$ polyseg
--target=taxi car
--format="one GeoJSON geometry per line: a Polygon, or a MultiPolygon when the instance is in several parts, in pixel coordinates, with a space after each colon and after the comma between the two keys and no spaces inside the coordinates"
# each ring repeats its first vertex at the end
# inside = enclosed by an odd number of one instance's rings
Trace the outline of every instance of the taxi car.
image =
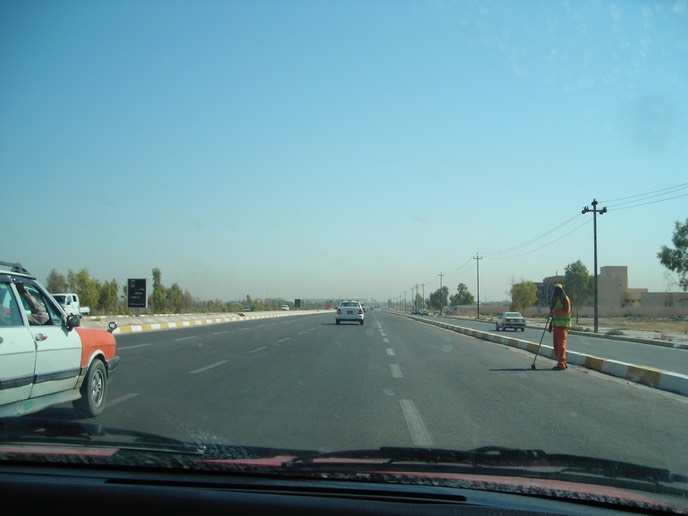
{"type": "Polygon", "coordinates": [[[346,301],[342,301],[338,306],[336,312],[336,324],[338,325],[343,321],[348,321],[357,322],[361,325],[364,325],[365,311],[363,306],[360,302],[353,300],[348,300],[346,301]]]}
{"type": "Polygon", "coordinates": [[[36,412],[55,405],[71,401],[76,412],[83,417],[93,417],[101,413],[105,405],[107,386],[119,361],[116,351],[116,342],[113,333],[117,326],[113,321],[107,330],[80,328],[80,315],[66,315],[50,293],[24,268],[16,264],[0,261],[0,417],[20,416],[36,412]]]}

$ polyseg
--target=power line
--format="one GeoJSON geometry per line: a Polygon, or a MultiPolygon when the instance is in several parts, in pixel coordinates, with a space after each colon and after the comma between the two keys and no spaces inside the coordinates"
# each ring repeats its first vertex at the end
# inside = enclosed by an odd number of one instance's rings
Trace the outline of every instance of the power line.
{"type": "Polygon", "coordinates": [[[684,194],[667,198],[653,201],[644,202],[636,204],[632,204],[632,205],[619,208],[616,206],[621,206],[628,203],[624,203],[620,205],[612,206],[608,207],[608,209],[612,209],[615,211],[619,211],[638,207],[648,205],[684,197],[688,196],[688,193],[684,194]]]}
{"type": "Polygon", "coordinates": [[[587,220],[570,231],[559,236],[555,239],[537,248],[515,255],[511,255],[503,257],[492,258],[492,259],[501,260],[511,259],[520,257],[537,252],[558,242],[569,235],[577,231],[586,225],[590,224],[590,219],[587,220]]]}
{"type": "MultiPolygon", "coordinates": [[[[672,200],[688,196],[688,192],[682,194],[655,200],[648,200],[654,198],[668,195],[683,190],[688,189],[688,182],[676,185],[661,189],[616,199],[604,202],[607,204],[620,201],[627,201],[616,204],[607,206],[607,210],[619,211],[672,200]]],[[[489,259],[494,259],[503,260],[521,257],[541,250],[555,243],[586,225],[590,223],[587,221],[552,241],[544,245],[529,251],[514,255],[504,256],[499,256],[527,246],[547,236],[566,225],[578,217],[578,213],[572,217],[559,224],[548,231],[523,243],[507,248],[492,252],[484,253],[483,256],[489,259]]]]}
{"type": "Polygon", "coordinates": [[[630,199],[635,199],[639,197],[645,197],[647,196],[652,197],[672,192],[683,189],[688,188],[688,183],[681,184],[670,187],[641,194],[638,194],[621,198],[601,201],[599,201],[605,204],[613,203],[619,201],[624,201],[630,199]]]}
{"type": "Polygon", "coordinates": [[[579,213],[570,218],[554,227],[546,232],[530,240],[515,246],[492,252],[486,253],[485,252],[483,256],[490,258],[494,257],[497,255],[506,253],[526,246],[536,241],[549,235],[553,232],[569,223],[578,217],[579,213]]]}

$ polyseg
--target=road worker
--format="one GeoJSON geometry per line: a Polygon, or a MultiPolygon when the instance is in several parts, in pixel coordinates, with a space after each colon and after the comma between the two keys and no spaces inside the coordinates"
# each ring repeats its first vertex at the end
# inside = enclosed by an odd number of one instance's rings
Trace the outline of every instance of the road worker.
{"type": "Polygon", "coordinates": [[[551,315],[551,321],[549,327],[549,332],[553,334],[553,343],[554,351],[557,363],[553,368],[555,370],[563,370],[567,369],[566,346],[568,332],[571,325],[571,307],[570,300],[566,294],[562,284],[558,283],[554,285],[554,294],[550,305],[551,315]]]}

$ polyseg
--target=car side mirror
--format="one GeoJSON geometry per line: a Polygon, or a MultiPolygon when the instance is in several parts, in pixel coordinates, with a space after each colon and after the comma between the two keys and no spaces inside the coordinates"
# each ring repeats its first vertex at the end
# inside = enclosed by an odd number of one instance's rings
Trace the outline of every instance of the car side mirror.
{"type": "Polygon", "coordinates": [[[74,328],[80,326],[81,319],[79,315],[68,315],[67,317],[66,324],[67,330],[70,331],[74,328]]]}

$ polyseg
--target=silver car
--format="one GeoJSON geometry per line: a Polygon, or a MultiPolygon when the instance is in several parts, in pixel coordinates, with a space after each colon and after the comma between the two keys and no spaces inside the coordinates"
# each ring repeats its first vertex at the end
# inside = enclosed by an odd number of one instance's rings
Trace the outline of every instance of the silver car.
{"type": "Polygon", "coordinates": [[[336,324],[338,325],[342,321],[348,321],[359,322],[362,326],[364,323],[365,311],[360,302],[352,300],[342,301],[337,308],[336,313],[336,324]]]}
{"type": "Polygon", "coordinates": [[[523,315],[519,312],[503,312],[498,315],[496,323],[496,331],[503,330],[512,329],[516,332],[519,328],[523,332],[526,326],[526,320],[523,315]]]}

